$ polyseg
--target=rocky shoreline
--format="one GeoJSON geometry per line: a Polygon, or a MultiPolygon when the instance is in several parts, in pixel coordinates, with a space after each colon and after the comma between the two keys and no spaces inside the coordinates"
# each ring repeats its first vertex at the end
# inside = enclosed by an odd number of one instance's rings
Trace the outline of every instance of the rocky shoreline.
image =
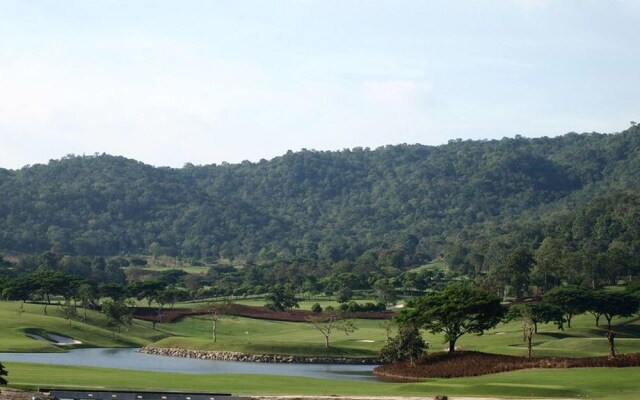
{"type": "Polygon", "coordinates": [[[257,354],[223,351],[215,351],[193,350],[174,348],[165,348],[146,346],[138,350],[142,353],[169,356],[209,360],[246,362],[269,363],[288,363],[311,364],[372,365],[376,365],[380,364],[380,360],[376,359],[366,358],[327,357],[310,357],[286,355],[268,354],[257,354]]]}

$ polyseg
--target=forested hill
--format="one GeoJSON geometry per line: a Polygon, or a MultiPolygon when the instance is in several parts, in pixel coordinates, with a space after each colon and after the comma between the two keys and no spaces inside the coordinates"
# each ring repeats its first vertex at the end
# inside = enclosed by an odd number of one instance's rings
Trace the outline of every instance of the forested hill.
{"type": "Polygon", "coordinates": [[[306,151],[293,152],[266,162],[200,166],[187,165],[179,169],[157,168],[129,159],[107,155],[73,156],[13,171],[0,169],[0,250],[33,253],[54,248],[63,253],[95,255],[136,254],[167,254],[188,257],[268,257],[278,253],[331,261],[357,257],[369,249],[402,249],[413,263],[441,254],[448,239],[475,224],[510,221],[537,213],[549,213],[567,204],[581,205],[613,190],[638,190],[640,185],[640,128],[636,126],[618,134],[569,134],[554,138],[527,139],[522,137],[488,141],[453,141],[443,146],[401,145],[368,150],[359,148],[335,152],[306,151]]]}

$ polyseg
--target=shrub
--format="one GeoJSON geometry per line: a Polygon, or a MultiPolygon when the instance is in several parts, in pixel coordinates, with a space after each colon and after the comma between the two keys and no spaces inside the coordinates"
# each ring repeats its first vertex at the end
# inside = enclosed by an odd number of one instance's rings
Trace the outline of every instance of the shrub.
{"type": "Polygon", "coordinates": [[[388,342],[380,351],[380,357],[384,362],[393,363],[409,360],[413,366],[413,360],[423,355],[428,346],[427,345],[421,335],[418,328],[412,325],[402,325],[399,330],[396,336],[389,338],[388,342]]]}

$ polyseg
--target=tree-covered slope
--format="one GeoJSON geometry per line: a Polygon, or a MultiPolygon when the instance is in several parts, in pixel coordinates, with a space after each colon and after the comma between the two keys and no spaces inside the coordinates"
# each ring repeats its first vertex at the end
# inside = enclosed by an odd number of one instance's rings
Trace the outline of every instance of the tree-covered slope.
{"type": "Polygon", "coordinates": [[[620,134],[569,134],[554,138],[525,139],[521,138],[486,141],[453,141],[441,146],[403,145],[329,152],[309,151],[291,152],[266,162],[198,166],[188,165],[180,169],[157,168],[132,160],[107,155],[73,156],[13,171],[0,169],[0,249],[31,253],[56,248],[63,252],[80,254],[163,253],[193,257],[252,257],[271,252],[281,252],[317,259],[336,260],[358,256],[370,248],[402,248],[413,260],[440,255],[447,237],[475,224],[515,219],[527,214],[548,212],[585,203],[597,195],[615,189],[638,190],[640,179],[640,128],[634,127],[620,134]]]}

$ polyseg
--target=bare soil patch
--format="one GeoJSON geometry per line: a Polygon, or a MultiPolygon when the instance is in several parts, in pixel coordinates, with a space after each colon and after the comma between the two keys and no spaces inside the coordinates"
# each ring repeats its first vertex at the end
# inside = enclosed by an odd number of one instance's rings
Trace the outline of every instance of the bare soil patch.
{"type": "Polygon", "coordinates": [[[613,359],[606,357],[568,358],[545,357],[537,358],[531,358],[467,351],[457,351],[453,353],[436,353],[427,355],[416,361],[414,366],[409,362],[383,365],[374,369],[374,373],[380,376],[391,377],[398,379],[447,378],[483,375],[524,369],[539,368],[570,368],[593,367],[627,367],[640,366],[640,353],[623,354],[613,359]]]}

